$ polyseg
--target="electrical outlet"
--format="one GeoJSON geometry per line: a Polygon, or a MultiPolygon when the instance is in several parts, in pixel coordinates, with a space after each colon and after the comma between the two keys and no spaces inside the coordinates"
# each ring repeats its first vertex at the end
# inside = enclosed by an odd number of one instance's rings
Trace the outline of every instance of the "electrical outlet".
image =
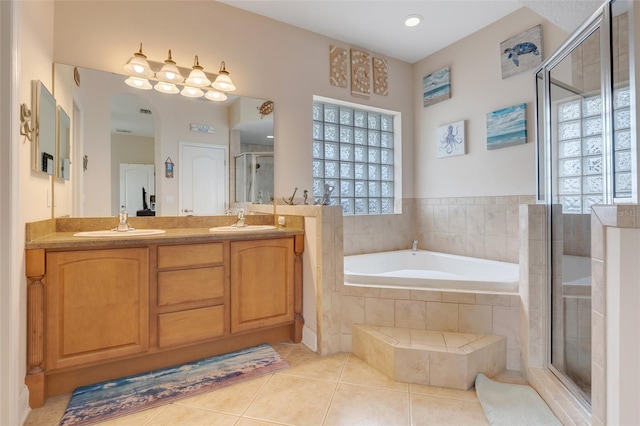
{"type": "Polygon", "coordinates": [[[283,216],[279,216],[278,219],[278,224],[282,226],[285,226],[285,217],[283,216]]]}

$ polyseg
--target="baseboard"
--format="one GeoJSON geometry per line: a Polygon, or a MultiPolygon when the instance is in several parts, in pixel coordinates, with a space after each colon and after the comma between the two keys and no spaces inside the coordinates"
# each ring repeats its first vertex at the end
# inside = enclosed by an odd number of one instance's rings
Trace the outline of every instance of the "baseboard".
{"type": "Polygon", "coordinates": [[[19,401],[18,412],[19,424],[22,425],[24,424],[31,410],[29,406],[29,391],[27,386],[23,386],[21,391],[19,395],[19,401]]]}
{"type": "Polygon", "coordinates": [[[306,326],[303,326],[302,335],[302,343],[310,349],[315,352],[317,352],[317,334],[312,330],[306,326]]]}

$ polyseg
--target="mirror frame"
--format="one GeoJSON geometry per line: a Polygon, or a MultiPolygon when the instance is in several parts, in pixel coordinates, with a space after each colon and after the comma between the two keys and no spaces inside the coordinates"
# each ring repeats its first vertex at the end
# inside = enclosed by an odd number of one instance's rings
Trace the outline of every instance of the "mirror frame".
{"type": "Polygon", "coordinates": [[[40,80],[34,80],[32,84],[34,132],[32,156],[32,165],[33,171],[53,176],[55,176],[56,172],[57,157],[56,146],[57,135],[56,130],[56,113],[57,103],[52,94],[40,80]],[[45,157],[48,162],[44,163],[45,157]],[[51,105],[51,109],[46,107],[51,105]]]}
{"type": "Polygon", "coordinates": [[[58,105],[57,110],[57,118],[56,122],[57,132],[57,142],[56,140],[58,164],[56,170],[56,177],[60,178],[67,181],[70,179],[71,159],[71,128],[70,117],[62,107],[63,106],[58,105]]]}

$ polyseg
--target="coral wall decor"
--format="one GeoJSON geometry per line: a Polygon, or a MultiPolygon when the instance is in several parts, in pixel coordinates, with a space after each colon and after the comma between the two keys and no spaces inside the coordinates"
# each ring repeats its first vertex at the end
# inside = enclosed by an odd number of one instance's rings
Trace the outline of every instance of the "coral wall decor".
{"type": "Polygon", "coordinates": [[[388,92],[388,67],[386,59],[381,58],[373,57],[373,90],[375,94],[387,96],[388,92]]]}
{"type": "Polygon", "coordinates": [[[346,49],[330,45],[330,83],[335,86],[342,87],[347,87],[348,58],[346,49]]]}
{"type": "Polygon", "coordinates": [[[371,57],[369,53],[361,50],[352,48],[351,51],[351,94],[355,96],[365,97],[368,98],[370,94],[371,66],[371,57]]]}

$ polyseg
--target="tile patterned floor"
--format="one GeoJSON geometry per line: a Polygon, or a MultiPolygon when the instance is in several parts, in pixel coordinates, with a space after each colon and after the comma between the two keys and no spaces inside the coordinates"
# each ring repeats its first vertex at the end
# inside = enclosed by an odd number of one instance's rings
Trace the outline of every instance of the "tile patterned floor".
{"type": "MultiPolygon", "coordinates": [[[[300,344],[280,343],[273,346],[290,363],[290,368],[272,374],[107,422],[101,425],[178,425],[182,426],[217,425],[257,426],[276,425],[382,425],[386,426],[415,425],[484,425],[488,424],[474,390],[466,391],[395,382],[371,367],[352,354],[344,353],[322,357],[300,344]]],[[[49,398],[44,407],[32,410],[24,426],[53,426],[58,424],[70,398],[69,394],[49,398]]],[[[504,381],[523,383],[518,373],[508,372],[500,377],[504,381]]]]}

